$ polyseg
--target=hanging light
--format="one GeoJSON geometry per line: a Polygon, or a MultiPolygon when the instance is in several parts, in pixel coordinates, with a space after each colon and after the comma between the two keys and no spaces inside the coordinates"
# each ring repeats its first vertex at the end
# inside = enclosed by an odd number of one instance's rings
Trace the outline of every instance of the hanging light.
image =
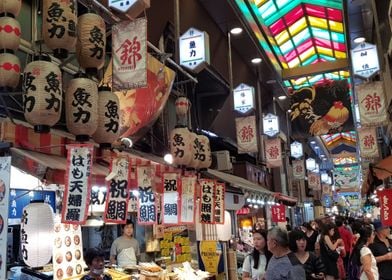
{"type": "Polygon", "coordinates": [[[10,16],[3,16],[1,17],[0,18],[0,48],[1,50],[5,50],[8,52],[13,53],[19,48],[21,33],[21,27],[19,22],[14,18],[10,16]]]}
{"type": "Polygon", "coordinates": [[[173,164],[173,156],[169,153],[168,153],[164,155],[164,161],[169,164],[173,164]]]}
{"type": "Polygon", "coordinates": [[[9,92],[16,88],[19,84],[21,67],[19,58],[15,55],[10,53],[0,53],[0,92],[9,92]]]}
{"type": "Polygon", "coordinates": [[[191,133],[188,128],[184,127],[176,127],[171,131],[169,140],[170,146],[170,152],[173,157],[173,163],[178,166],[188,166],[192,160],[192,141],[193,137],[191,133]]]}
{"type": "Polygon", "coordinates": [[[241,34],[243,30],[241,27],[235,27],[231,29],[230,32],[231,34],[236,35],[241,34]]]}
{"type": "Polygon", "coordinates": [[[14,16],[12,17],[17,17],[19,14],[21,9],[22,3],[22,1],[20,0],[0,0],[0,14],[4,14],[14,16]]]}
{"type": "MultiPolygon", "coordinates": [[[[186,120],[186,116],[187,117],[190,105],[190,102],[188,98],[184,97],[178,97],[175,102],[176,113],[177,117],[181,120],[184,119],[186,120]]],[[[182,124],[186,125],[188,124],[184,123],[182,124]]]]}
{"type": "Polygon", "coordinates": [[[200,149],[198,159],[199,163],[197,168],[200,169],[206,169],[210,167],[212,163],[212,157],[211,152],[209,139],[207,136],[200,134],[201,135],[197,135],[198,145],[200,145],[200,149]]]}

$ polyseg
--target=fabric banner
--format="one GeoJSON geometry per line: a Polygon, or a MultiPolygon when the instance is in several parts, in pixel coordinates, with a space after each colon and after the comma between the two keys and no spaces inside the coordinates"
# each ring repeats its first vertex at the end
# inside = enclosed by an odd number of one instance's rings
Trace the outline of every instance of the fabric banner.
{"type": "Polygon", "coordinates": [[[278,204],[280,205],[275,205],[271,206],[271,214],[272,214],[271,218],[272,222],[278,223],[279,222],[286,222],[285,206],[282,204],[278,204]]]}
{"type": "Polygon", "coordinates": [[[130,173],[129,158],[126,156],[119,156],[112,159],[109,176],[110,180],[107,184],[107,197],[105,209],[104,213],[104,221],[114,223],[125,224],[127,219],[127,214],[129,199],[129,192],[130,188],[129,184],[130,180],[130,173]]]}
{"type": "Polygon", "coordinates": [[[214,202],[215,180],[205,179],[200,179],[199,182],[201,193],[200,198],[200,223],[205,223],[210,224],[214,223],[214,206],[215,206],[214,202]]]}
{"type": "Polygon", "coordinates": [[[112,44],[113,66],[113,90],[127,90],[145,87],[147,86],[147,19],[143,18],[140,18],[133,21],[122,21],[112,26],[112,44]]]}
{"type": "Polygon", "coordinates": [[[320,175],[319,173],[309,172],[308,175],[308,187],[316,191],[319,190],[321,190],[321,184],[320,175]]]}
{"type": "Polygon", "coordinates": [[[329,81],[323,84],[311,87],[305,87],[295,91],[291,95],[291,109],[290,117],[292,124],[292,136],[297,139],[304,139],[309,137],[340,132],[350,131],[354,129],[351,101],[349,90],[349,85],[346,79],[338,81],[329,81]]]}
{"type": "Polygon", "coordinates": [[[305,173],[304,160],[294,160],[292,161],[293,177],[296,179],[300,179],[300,180],[305,178],[305,173]]]}
{"type": "Polygon", "coordinates": [[[65,187],[64,204],[62,208],[62,223],[79,224],[85,224],[88,214],[88,206],[90,202],[92,170],[94,146],[89,144],[73,144],[71,145],[67,145],[68,154],[67,159],[66,182],[65,187]]]}
{"type": "Polygon", "coordinates": [[[236,120],[235,118],[237,139],[238,153],[243,153],[256,152],[258,151],[257,140],[256,119],[255,116],[248,116],[250,117],[236,118],[236,120]]]}
{"type": "Polygon", "coordinates": [[[195,211],[196,193],[195,191],[197,183],[197,176],[183,176],[182,178],[181,191],[181,196],[180,194],[181,200],[180,223],[183,224],[194,224],[195,222],[195,211]]]}
{"type": "Polygon", "coordinates": [[[348,189],[353,190],[358,189],[359,185],[359,167],[357,166],[351,166],[353,167],[342,168],[344,167],[334,168],[334,171],[333,169],[334,182],[336,190],[341,190],[348,189]]]}
{"type": "Polygon", "coordinates": [[[153,181],[153,177],[152,170],[151,166],[138,166],[136,171],[137,181],[139,191],[138,208],[138,224],[157,224],[157,211],[158,213],[157,204],[157,199],[152,187],[153,181]]]}
{"type": "Polygon", "coordinates": [[[390,214],[392,206],[391,207],[392,197],[392,189],[385,189],[381,191],[376,192],[379,199],[381,217],[381,221],[384,226],[392,226],[392,214],[390,214]]]}
{"type": "Polygon", "coordinates": [[[377,81],[369,83],[365,83],[355,86],[357,96],[360,115],[360,121],[362,126],[378,126],[383,125],[387,123],[387,117],[385,95],[383,84],[383,81],[377,81]]]}
{"type": "Polygon", "coordinates": [[[362,127],[357,129],[358,133],[358,139],[360,147],[361,157],[362,158],[377,158],[379,157],[379,153],[377,140],[377,136],[376,127],[362,127]]]}
{"type": "Polygon", "coordinates": [[[326,184],[322,184],[322,194],[325,195],[331,196],[332,194],[332,189],[330,185],[326,184]]]}
{"type": "Polygon", "coordinates": [[[178,173],[163,173],[162,180],[163,189],[162,210],[162,224],[174,224],[179,225],[181,207],[180,200],[181,178],[178,173]]]}
{"type": "Polygon", "coordinates": [[[265,151],[266,157],[267,167],[271,168],[278,167],[282,166],[282,159],[281,142],[280,138],[274,138],[272,139],[265,139],[265,151]]]}
{"type": "Polygon", "coordinates": [[[224,224],[225,212],[225,184],[223,183],[216,183],[215,186],[215,192],[214,211],[214,223],[219,224],[224,224]]]}
{"type": "Polygon", "coordinates": [[[0,157],[0,279],[7,279],[6,275],[7,271],[7,248],[8,220],[9,204],[10,184],[11,162],[11,157],[0,157]]]}

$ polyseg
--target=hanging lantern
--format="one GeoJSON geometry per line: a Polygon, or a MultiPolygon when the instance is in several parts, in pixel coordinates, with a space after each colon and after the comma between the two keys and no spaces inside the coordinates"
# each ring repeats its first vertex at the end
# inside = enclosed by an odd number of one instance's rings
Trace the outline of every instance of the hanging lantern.
{"type": "Polygon", "coordinates": [[[54,220],[52,208],[49,204],[41,202],[33,202],[23,208],[23,214],[21,222],[21,237],[20,241],[21,245],[21,252],[24,262],[31,267],[40,267],[46,265],[50,261],[52,257],[54,237],[54,220]]]}
{"type": "Polygon", "coordinates": [[[87,78],[79,72],[74,79],[70,80],[69,85],[66,91],[65,99],[66,107],[66,124],[69,131],[76,136],[76,140],[81,142],[88,141],[90,137],[94,134],[97,129],[98,123],[98,91],[97,84],[92,80],[87,78]]]}
{"type": "Polygon", "coordinates": [[[13,15],[11,16],[16,17],[18,16],[21,9],[22,1],[23,0],[0,0],[0,14],[13,15]]]}
{"type": "Polygon", "coordinates": [[[197,135],[198,143],[199,147],[198,162],[198,168],[201,169],[206,169],[210,167],[212,162],[212,158],[211,153],[209,138],[207,136],[203,135],[197,135]]]}
{"type": "Polygon", "coordinates": [[[176,127],[171,131],[170,138],[170,151],[173,157],[173,164],[180,166],[187,166],[191,161],[192,157],[192,153],[191,132],[185,127],[176,127]]]}
{"type": "Polygon", "coordinates": [[[55,57],[62,59],[67,57],[69,52],[73,52],[75,49],[76,41],[77,9],[77,5],[74,0],[70,0],[66,1],[62,0],[43,0],[43,13],[42,30],[44,42],[48,48],[52,49],[55,57]]]}
{"type": "Polygon", "coordinates": [[[190,104],[189,100],[185,97],[178,97],[175,102],[175,104],[176,112],[177,116],[181,117],[185,117],[187,116],[190,105],[190,104]]]}
{"type": "Polygon", "coordinates": [[[103,18],[98,15],[91,13],[86,13],[78,18],[78,22],[77,31],[78,37],[76,49],[76,53],[78,61],[81,67],[85,68],[87,74],[96,75],[98,70],[102,68],[104,64],[105,58],[106,34],[106,27],[103,18]]]}
{"type": "Polygon", "coordinates": [[[37,61],[30,62],[25,68],[23,78],[23,89],[25,93],[24,98],[24,115],[27,121],[34,126],[34,131],[42,133],[48,133],[51,126],[55,125],[59,120],[61,115],[62,99],[62,77],[60,68],[56,65],[50,62],[50,58],[47,56],[36,56],[37,61]]]}
{"type": "Polygon", "coordinates": [[[120,135],[119,124],[119,100],[116,94],[112,93],[111,88],[109,87],[99,87],[98,90],[98,126],[96,132],[92,136],[95,142],[99,143],[102,148],[111,147],[111,144],[118,139],[120,135]]]}
{"type": "Polygon", "coordinates": [[[19,48],[21,32],[21,28],[19,22],[15,19],[11,17],[5,16],[1,17],[0,18],[0,49],[3,50],[7,50],[7,52],[11,52],[15,51],[19,48]]]}
{"type": "Polygon", "coordinates": [[[8,92],[17,87],[19,83],[20,75],[20,68],[21,68],[19,59],[16,55],[8,53],[0,53],[0,92],[8,92]]]}
{"type": "Polygon", "coordinates": [[[194,168],[194,169],[198,168],[199,164],[198,156],[199,152],[199,148],[197,134],[193,132],[191,132],[191,137],[190,135],[191,141],[191,154],[192,154],[190,163],[188,165],[189,168],[194,168]]]}

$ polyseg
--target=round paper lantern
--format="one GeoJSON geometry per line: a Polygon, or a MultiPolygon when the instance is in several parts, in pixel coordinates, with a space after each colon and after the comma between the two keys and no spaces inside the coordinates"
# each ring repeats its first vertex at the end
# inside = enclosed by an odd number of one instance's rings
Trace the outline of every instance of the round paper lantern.
{"type": "Polygon", "coordinates": [[[106,27],[103,18],[98,15],[91,13],[86,13],[78,18],[78,22],[77,31],[78,37],[76,49],[76,55],[79,63],[81,67],[85,68],[87,74],[96,75],[97,71],[103,67],[105,60],[106,32],[106,27]]]}
{"type": "Polygon", "coordinates": [[[23,216],[21,222],[21,252],[24,262],[31,267],[40,267],[46,265],[50,261],[52,257],[54,237],[54,219],[52,209],[49,204],[41,202],[33,202],[23,208],[23,216]]]}
{"type": "Polygon", "coordinates": [[[35,132],[45,133],[49,132],[51,126],[55,125],[59,120],[61,115],[62,101],[62,77],[60,68],[56,65],[50,62],[50,58],[46,56],[36,56],[36,60],[25,66],[23,78],[24,104],[24,115],[27,121],[34,126],[35,132]]]}
{"type": "Polygon", "coordinates": [[[73,52],[75,48],[77,36],[76,37],[77,15],[77,5],[74,0],[65,1],[61,0],[43,0],[43,6],[42,17],[43,15],[42,28],[43,38],[47,47],[53,50],[54,56],[61,59],[67,57],[69,51],[73,52]]]}
{"type": "Polygon", "coordinates": [[[191,133],[187,127],[176,127],[171,131],[170,136],[170,151],[173,157],[173,164],[180,166],[188,166],[192,159],[192,142],[191,133]]]}
{"type": "Polygon", "coordinates": [[[198,168],[199,164],[198,156],[199,152],[198,145],[198,141],[197,134],[193,132],[191,132],[190,135],[191,148],[191,152],[192,156],[191,155],[191,160],[188,165],[189,168],[198,168]]]}
{"type": "Polygon", "coordinates": [[[204,135],[197,135],[198,145],[199,146],[198,153],[199,151],[198,158],[198,166],[196,166],[200,169],[206,169],[210,167],[212,162],[212,158],[211,154],[210,143],[208,137],[204,135]]]}
{"type": "Polygon", "coordinates": [[[81,142],[88,141],[90,137],[94,134],[97,129],[98,123],[98,91],[97,84],[92,80],[79,73],[74,79],[70,80],[65,96],[66,110],[66,124],[69,131],[76,136],[76,140],[81,142]]]}
{"type": "Polygon", "coordinates": [[[119,100],[116,94],[112,93],[111,88],[109,87],[98,87],[98,125],[97,129],[93,135],[94,141],[100,144],[100,146],[104,148],[111,147],[111,144],[117,140],[120,136],[119,121],[119,100]]]}
{"type": "Polygon", "coordinates": [[[22,0],[0,0],[0,14],[4,14],[11,15],[14,17],[18,16],[21,8],[22,2],[22,0]]]}
{"type": "Polygon", "coordinates": [[[13,51],[17,50],[19,46],[20,43],[21,29],[19,22],[15,19],[11,17],[7,16],[3,16],[5,17],[0,17],[0,49],[4,50],[13,51]]]}
{"type": "Polygon", "coordinates": [[[175,102],[175,104],[176,112],[177,116],[181,117],[185,117],[187,116],[190,105],[190,104],[189,100],[185,97],[178,97],[175,102]]]}
{"type": "Polygon", "coordinates": [[[21,68],[19,59],[16,55],[8,53],[0,53],[0,92],[8,92],[17,87],[19,83],[20,77],[20,68],[21,68]]]}

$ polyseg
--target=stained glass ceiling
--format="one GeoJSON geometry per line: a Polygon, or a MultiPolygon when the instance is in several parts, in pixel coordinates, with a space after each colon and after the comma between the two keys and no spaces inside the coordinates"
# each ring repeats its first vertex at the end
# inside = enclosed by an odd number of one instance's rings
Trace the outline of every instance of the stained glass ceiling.
{"type": "Polygon", "coordinates": [[[355,131],[352,131],[348,132],[341,133],[322,135],[321,137],[327,148],[330,148],[334,144],[340,141],[344,140],[353,146],[356,146],[357,136],[356,138],[356,133],[355,131]]]}

